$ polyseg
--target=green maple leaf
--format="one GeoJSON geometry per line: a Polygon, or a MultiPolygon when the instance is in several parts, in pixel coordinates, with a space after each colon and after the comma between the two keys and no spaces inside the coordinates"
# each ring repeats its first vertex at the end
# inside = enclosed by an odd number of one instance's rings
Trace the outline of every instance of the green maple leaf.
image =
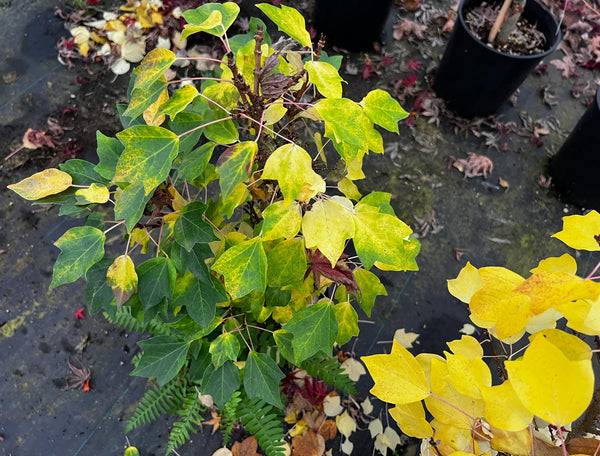
{"type": "Polygon", "coordinates": [[[338,327],[333,304],[328,301],[318,303],[304,309],[296,313],[289,322],[285,324],[283,328],[293,335],[292,344],[294,354],[298,362],[304,361],[317,353],[322,352],[326,354],[330,354],[334,343],[338,336],[338,327]]]}
{"type": "Polygon", "coordinates": [[[53,271],[53,278],[49,288],[52,289],[61,285],[73,282],[85,274],[91,266],[100,261],[104,255],[104,248],[105,236],[103,232],[96,228],[88,226],[72,228],[66,232],[53,244],[62,250],[55,263],[53,271]]]}

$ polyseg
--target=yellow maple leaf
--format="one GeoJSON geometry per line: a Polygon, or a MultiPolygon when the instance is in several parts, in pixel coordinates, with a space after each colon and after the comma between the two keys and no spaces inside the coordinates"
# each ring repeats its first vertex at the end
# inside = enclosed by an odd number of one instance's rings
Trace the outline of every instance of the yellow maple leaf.
{"type": "Polygon", "coordinates": [[[456,279],[447,280],[448,291],[455,297],[461,301],[468,304],[470,301],[474,293],[484,286],[484,283],[479,274],[478,269],[471,265],[469,261],[461,270],[456,279]]]}
{"type": "Polygon", "coordinates": [[[567,326],[572,329],[578,332],[589,335],[596,335],[600,334],[600,298],[595,300],[581,300],[565,303],[555,307],[567,320],[567,326]]]}
{"type": "Polygon", "coordinates": [[[469,303],[469,307],[473,316],[481,322],[492,322],[496,333],[501,340],[517,334],[525,328],[528,320],[530,311],[529,304],[530,298],[514,290],[525,281],[523,277],[507,269],[500,267],[485,267],[478,270],[484,286],[474,293],[469,303]]]}
{"type": "Polygon", "coordinates": [[[430,424],[425,418],[425,411],[421,401],[404,404],[399,404],[389,410],[390,414],[398,424],[403,433],[412,437],[425,439],[431,437],[433,434],[433,430],[430,424]]]}
{"type": "Polygon", "coordinates": [[[468,359],[472,359],[481,358],[483,355],[483,350],[480,343],[476,339],[472,337],[467,335],[463,335],[460,340],[455,340],[447,343],[448,346],[454,354],[458,355],[462,355],[468,359]]]}
{"type": "Polygon", "coordinates": [[[486,421],[495,427],[507,431],[519,431],[526,428],[531,422],[533,418],[533,414],[523,405],[515,393],[509,380],[507,380],[500,385],[483,388],[482,393],[485,404],[484,417],[486,421]]]}
{"type": "Polygon", "coordinates": [[[576,261],[570,254],[565,254],[559,257],[551,257],[543,259],[539,262],[538,266],[530,271],[533,274],[537,272],[567,272],[565,273],[575,274],[577,270],[577,265],[576,261]]]}
{"type": "Polygon", "coordinates": [[[585,411],[591,401],[594,385],[594,375],[590,358],[592,354],[588,346],[587,353],[582,350],[582,341],[578,338],[558,330],[547,330],[530,337],[531,343],[525,352],[523,357],[514,361],[506,361],[505,365],[514,390],[518,398],[529,411],[556,426],[564,426],[574,421],[585,411]],[[562,332],[561,336],[555,333],[562,332]]]}
{"type": "Polygon", "coordinates": [[[446,352],[446,364],[448,371],[450,384],[460,393],[476,399],[482,399],[481,388],[491,386],[491,373],[486,363],[480,358],[475,358],[471,359],[459,354],[450,354],[446,352]]]}
{"type": "Polygon", "coordinates": [[[107,283],[113,290],[117,305],[117,307],[121,307],[137,289],[138,282],[138,278],[133,261],[128,255],[122,255],[117,257],[107,271],[107,283]]]}
{"type": "Polygon", "coordinates": [[[600,214],[594,210],[583,216],[577,215],[563,217],[563,230],[551,236],[560,240],[572,248],[579,250],[597,251],[600,250],[600,245],[595,237],[600,235],[600,214]]]}
{"type": "Polygon", "coordinates": [[[404,404],[418,401],[428,396],[430,391],[425,375],[420,365],[412,354],[394,340],[392,351],[389,355],[384,354],[361,357],[375,382],[375,386],[371,389],[371,393],[386,402],[397,404],[404,404]]]}

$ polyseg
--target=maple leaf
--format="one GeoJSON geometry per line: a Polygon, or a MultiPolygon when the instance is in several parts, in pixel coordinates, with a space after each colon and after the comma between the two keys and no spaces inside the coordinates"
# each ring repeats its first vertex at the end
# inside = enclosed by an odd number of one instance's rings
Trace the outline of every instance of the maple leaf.
{"type": "Polygon", "coordinates": [[[80,308],[75,312],[75,316],[77,320],[81,320],[86,318],[83,312],[84,312],[85,308],[83,307],[81,308],[80,308]]]}
{"type": "Polygon", "coordinates": [[[345,285],[348,293],[356,297],[358,292],[359,288],[352,271],[343,260],[349,256],[343,253],[333,269],[329,260],[317,249],[313,251],[309,249],[307,252],[307,256],[310,263],[309,267],[307,271],[307,275],[311,272],[313,273],[316,287],[320,283],[319,276],[322,276],[332,280],[339,285],[345,285]]]}
{"type": "Polygon", "coordinates": [[[90,387],[91,373],[89,369],[83,366],[79,367],[74,366],[68,359],[68,365],[71,370],[75,375],[67,378],[66,381],[69,389],[81,389],[85,392],[90,392],[90,387]]]}
{"type": "Polygon", "coordinates": [[[418,60],[409,60],[407,63],[407,68],[413,71],[418,71],[422,69],[422,62],[418,60]]]}
{"type": "Polygon", "coordinates": [[[211,425],[213,428],[211,432],[211,434],[213,434],[219,429],[220,425],[221,418],[218,414],[213,411],[211,411],[211,419],[203,422],[201,423],[204,424],[211,425]]]}
{"type": "Polygon", "coordinates": [[[417,80],[417,76],[413,74],[407,74],[406,79],[405,79],[401,81],[403,85],[407,87],[411,87],[415,85],[417,80]]]}
{"type": "Polygon", "coordinates": [[[381,65],[387,68],[389,68],[394,62],[394,58],[389,55],[386,54],[382,57],[381,61],[381,65]]]}
{"type": "Polygon", "coordinates": [[[304,388],[299,390],[300,394],[306,399],[313,405],[321,404],[328,393],[327,389],[327,385],[322,381],[310,376],[306,376],[304,379],[304,388]]]}

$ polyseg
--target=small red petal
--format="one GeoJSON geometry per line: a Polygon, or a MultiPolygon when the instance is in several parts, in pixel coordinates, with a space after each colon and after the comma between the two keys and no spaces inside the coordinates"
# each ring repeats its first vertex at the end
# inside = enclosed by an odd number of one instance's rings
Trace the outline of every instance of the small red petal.
{"type": "Polygon", "coordinates": [[[83,391],[85,392],[89,392],[90,390],[90,380],[88,379],[89,380],[85,380],[83,387],[83,391]]]}
{"type": "Polygon", "coordinates": [[[75,312],[75,316],[77,320],[84,319],[86,318],[83,312],[84,312],[85,308],[82,307],[75,312]]]}

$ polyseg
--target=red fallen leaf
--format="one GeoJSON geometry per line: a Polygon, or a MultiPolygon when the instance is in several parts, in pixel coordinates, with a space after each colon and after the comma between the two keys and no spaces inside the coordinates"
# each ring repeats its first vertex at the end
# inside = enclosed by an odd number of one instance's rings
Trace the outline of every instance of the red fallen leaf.
{"type": "Polygon", "coordinates": [[[85,308],[83,307],[82,307],[75,312],[75,316],[77,320],[84,319],[86,318],[83,312],[84,312],[85,308]]]}
{"type": "Polygon", "coordinates": [[[407,63],[407,68],[413,71],[418,71],[422,69],[422,62],[417,60],[409,60],[407,63]]]}
{"type": "Polygon", "coordinates": [[[411,87],[415,85],[417,80],[417,76],[413,74],[407,74],[406,79],[402,80],[403,85],[407,87],[411,87]]]}
{"type": "Polygon", "coordinates": [[[23,138],[23,144],[25,148],[32,149],[36,149],[45,146],[52,148],[56,148],[57,144],[52,136],[46,134],[46,132],[39,130],[34,130],[29,128],[26,132],[23,138]]]}
{"type": "Polygon", "coordinates": [[[314,251],[310,250],[307,250],[307,254],[310,264],[307,272],[307,276],[311,271],[314,276],[315,284],[319,284],[319,276],[322,276],[332,280],[339,285],[343,285],[347,288],[348,293],[356,297],[358,293],[359,288],[352,271],[343,260],[349,256],[344,254],[343,253],[333,269],[331,263],[318,249],[314,251]]]}
{"type": "Polygon", "coordinates": [[[99,0],[87,0],[87,4],[92,6],[96,5],[101,1],[99,0]]]}
{"type": "Polygon", "coordinates": [[[90,381],[89,379],[84,381],[83,390],[85,392],[89,392],[90,390],[90,381]]]}
{"type": "Polygon", "coordinates": [[[313,377],[306,376],[304,379],[304,389],[300,388],[298,389],[299,393],[313,405],[317,405],[323,402],[324,398],[328,395],[328,390],[327,386],[324,382],[313,377]]]}
{"type": "Polygon", "coordinates": [[[394,63],[394,59],[390,55],[384,54],[381,60],[381,65],[386,68],[388,68],[394,63]]]}

